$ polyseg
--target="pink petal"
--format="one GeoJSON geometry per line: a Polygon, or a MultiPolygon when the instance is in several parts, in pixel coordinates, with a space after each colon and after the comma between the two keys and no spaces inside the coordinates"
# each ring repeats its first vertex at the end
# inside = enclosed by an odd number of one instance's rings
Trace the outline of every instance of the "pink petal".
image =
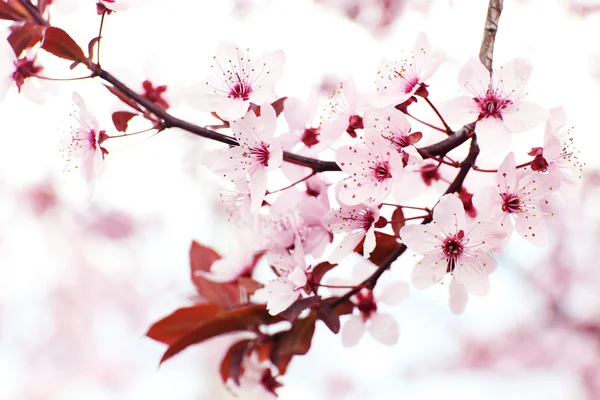
{"type": "Polygon", "coordinates": [[[305,271],[301,268],[300,267],[296,267],[288,276],[288,280],[294,284],[296,288],[301,288],[305,286],[307,282],[307,279],[305,271]]]}
{"type": "Polygon", "coordinates": [[[410,293],[410,289],[409,285],[405,282],[395,282],[391,284],[386,286],[382,289],[380,294],[376,296],[378,301],[386,305],[395,306],[408,297],[410,293]]]}
{"type": "Polygon", "coordinates": [[[428,254],[420,261],[416,264],[412,272],[411,277],[413,285],[418,289],[425,289],[432,285],[441,281],[446,274],[447,264],[442,255],[441,252],[432,252],[428,254]]]}
{"type": "Polygon", "coordinates": [[[496,188],[490,186],[486,186],[473,194],[472,202],[478,213],[481,219],[498,220],[502,217],[503,213],[502,208],[502,200],[496,188]]]}
{"type": "Polygon", "coordinates": [[[267,283],[264,288],[257,290],[254,295],[255,298],[263,301],[267,300],[267,309],[271,315],[276,315],[288,308],[298,297],[298,293],[294,291],[294,284],[281,278],[267,283]]]}
{"type": "Polygon", "coordinates": [[[553,107],[555,108],[550,109],[549,113],[549,117],[547,121],[546,130],[556,131],[564,127],[566,123],[566,112],[563,106],[553,107]]]}
{"type": "Polygon", "coordinates": [[[375,340],[387,346],[391,346],[397,343],[399,336],[399,327],[397,322],[391,315],[383,313],[376,313],[371,319],[367,328],[367,330],[375,340]]]}
{"type": "Polygon", "coordinates": [[[510,134],[502,120],[492,117],[481,119],[476,124],[476,132],[479,146],[482,152],[497,153],[503,153],[508,148],[510,141],[510,134]]]}
{"type": "Polygon", "coordinates": [[[528,101],[522,100],[507,106],[505,110],[503,110],[502,115],[503,120],[506,127],[510,132],[521,132],[532,128],[541,122],[547,115],[547,111],[536,104],[528,101]]]}
{"type": "MultiPolygon", "coordinates": [[[[283,73],[283,68],[285,61],[285,53],[281,50],[275,50],[275,51],[263,54],[250,64],[251,69],[253,66],[257,72],[264,69],[269,73],[262,74],[261,77],[260,83],[254,90],[253,95],[260,94],[264,91],[271,92],[276,81],[280,79],[283,73]]],[[[265,101],[271,101],[276,99],[274,98],[257,100],[251,95],[252,100],[261,103],[265,101]]]]}
{"type": "Polygon", "coordinates": [[[333,264],[338,263],[350,254],[362,239],[364,237],[365,233],[361,231],[361,232],[350,233],[346,236],[329,256],[328,261],[333,264]]]}
{"type": "Polygon", "coordinates": [[[363,320],[360,316],[352,316],[349,320],[344,323],[341,334],[341,339],[343,347],[347,348],[356,345],[364,333],[365,327],[363,320]]]}
{"type": "Polygon", "coordinates": [[[476,121],[480,113],[479,107],[472,97],[464,96],[460,96],[440,105],[440,112],[446,120],[448,122],[463,125],[476,121]]]}
{"type": "Polygon", "coordinates": [[[459,71],[458,82],[460,88],[465,94],[472,95],[484,94],[488,89],[490,81],[490,76],[489,72],[480,61],[472,57],[459,71]]]}
{"type": "Polygon", "coordinates": [[[250,190],[251,200],[251,211],[253,214],[257,214],[261,207],[266,193],[267,179],[266,170],[263,168],[257,168],[250,178],[248,185],[250,190]]]}
{"type": "Polygon", "coordinates": [[[280,168],[283,162],[283,149],[281,145],[279,139],[271,139],[269,146],[269,157],[268,166],[265,168],[270,171],[275,170],[280,168]]]}
{"type": "MultiPolygon", "coordinates": [[[[503,247],[507,234],[505,230],[496,222],[484,221],[478,221],[473,223],[469,229],[468,235],[470,240],[469,243],[470,246],[477,246],[486,249],[491,249],[496,250],[503,247]]],[[[497,193],[495,197],[499,197],[497,193]]],[[[501,212],[501,209],[497,210],[501,212]]]]}
{"type": "Polygon", "coordinates": [[[400,236],[404,244],[412,251],[422,254],[426,254],[434,250],[436,246],[440,246],[442,242],[441,232],[436,228],[429,225],[422,225],[406,225],[400,229],[400,236]]]}
{"type": "Polygon", "coordinates": [[[340,118],[335,119],[331,119],[323,122],[321,126],[321,132],[320,134],[323,139],[331,141],[339,139],[342,134],[345,133],[348,127],[349,123],[348,121],[340,118]]]}
{"type": "Polygon", "coordinates": [[[350,281],[352,285],[357,285],[361,283],[371,276],[375,271],[376,269],[372,263],[363,260],[354,265],[352,272],[351,280],[350,281]]]}
{"type": "Polygon", "coordinates": [[[260,126],[260,131],[261,137],[264,142],[269,142],[273,136],[276,129],[277,123],[277,116],[275,111],[271,104],[267,103],[262,103],[261,106],[260,126]]]}
{"type": "Polygon", "coordinates": [[[539,213],[536,217],[530,215],[527,219],[523,216],[517,216],[515,224],[515,229],[519,235],[520,235],[531,243],[537,246],[544,246],[548,244],[547,229],[546,224],[539,213]]]}
{"type": "Polygon", "coordinates": [[[526,60],[521,58],[517,58],[507,63],[498,70],[494,71],[493,77],[493,81],[494,88],[499,89],[513,101],[522,97],[525,93],[527,82],[528,82],[532,67],[530,63],[526,60]]]}
{"type": "Polygon", "coordinates": [[[219,116],[225,120],[229,121],[233,121],[238,119],[242,117],[248,112],[249,102],[241,99],[231,98],[226,98],[226,97],[217,102],[215,110],[200,110],[203,111],[212,111],[216,112],[219,116]]]}
{"type": "Polygon", "coordinates": [[[464,285],[468,292],[478,296],[484,296],[488,294],[490,289],[487,270],[490,257],[485,255],[481,256],[478,254],[468,257],[463,257],[459,260],[459,264],[454,270],[453,274],[458,283],[464,285]]]}
{"type": "Polygon", "coordinates": [[[455,314],[461,314],[464,310],[466,306],[468,299],[468,293],[465,287],[457,282],[456,279],[452,279],[450,284],[449,293],[449,302],[450,310],[455,314]]]}
{"type": "Polygon", "coordinates": [[[515,155],[511,151],[505,158],[501,165],[500,165],[496,174],[496,182],[501,193],[502,192],[509,192],[511,193],[517,190],[517,181],[516,166],[515,155]]]}
{"type": "Polygon", "coordinates": [[[466,223],[464,207],[462,202],[455,194],[447,194],[442,197],[434,209],[433,219],[433,223],[437,225],[446,235],[452,235],[462,230],[466,230],[466,223]]]}
{"type": "Polygon", "coordinates": [[[307,107],[300,99],[294,98],[289,98],[285,100],[283,113],[288,125],[292,131],[298,130],[299,131],[303,131],[306,127],[306,126],[312,122],[311,120],[312,116],[310,116],[307,107]]]}
{"type": "Polygon", "coordinates": [[[365,258],[368,258],[372,251],[375,249],[376,245],[375,230],[374,232],[375,227],[373,224],[366,233],[365,236],[365,240],[363,246],[363,254],[365,258]]]}

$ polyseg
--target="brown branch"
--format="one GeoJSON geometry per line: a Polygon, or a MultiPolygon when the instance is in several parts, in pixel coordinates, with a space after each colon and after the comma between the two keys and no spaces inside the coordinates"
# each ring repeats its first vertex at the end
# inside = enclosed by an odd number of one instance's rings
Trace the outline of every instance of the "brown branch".
{"type": "Polygon", "coordinates": [[[498,29],[498,23],[503,7],[503,0],[489,0],[488,10],[484,28],[484,33],[479,54],[479,58],[482,63],[488,70],[491,75],[492,71],[493,55],[496,34],[498,29]]]}
{"type": "Polygon", "coordinates": [[[50,25],[46,19],[42,16],[36,6],[35,6],[28,0],[19,0],[20,4],[24,6],[31,15],[37,23],[39,25],[46,26],[46,27],[50,26],[50,25]]]}

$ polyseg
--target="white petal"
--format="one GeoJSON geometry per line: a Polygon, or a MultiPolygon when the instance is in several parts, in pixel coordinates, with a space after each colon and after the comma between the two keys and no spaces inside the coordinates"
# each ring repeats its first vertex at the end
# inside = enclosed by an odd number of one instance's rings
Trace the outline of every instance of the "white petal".
{"type": "Polygon", "coordinates": [[[257,168],[254,173],[250,178],[249,186],[251,198],[251,210],[253,214],[257,214],[261,207],[265,196],[266,190],[267,181],[266,170],[263,168],[257,168]]]}
{"type": "Polygon", "coordinates": [[[460,231],[466,229],[466,223],[464,207],[462,202],[455,194],[447,194],[442,197],[434,209],[433,219],[433,223],[440,227],[445,234],[452,235],[460,231]]]}
{"type": "Polygon", "coordinates": [[[434,250],[436,246],[441,245],[443,239],[438,229],[430,225],[422,225],[406,225],[400,229],[400,236],[404,244],[412,251],[422,254],[428,253],[434,250]]]}
{"type": "Polygon", "coordinates": [[[460,96],[442,104],[439,110],[447,122],[464,125],[475,121],[478,119],[480,112],[480,108],[472,97],[464,96],[460,96]]]}
{"type": "Polygon", "coordinates": [[[261,106],[261,117],[260,115],[261,135],[262,139],[266,142],[270,141],[276,129],[277,123],[277,116],[275,111],[273,107],[268,103],[262,103],[261,106]]]}
{"type": "Polygon", "coordinates": [[[311,123],[309,113],[307,107],[300,99],[294,98],[289,98],[284,101],[284,108],[283,113],[288,125],[292,131],[297,130],[304,130],[307,125],[311,123]]]}
{"type": "Polygon", "coordinates": [[[267,170],[272,171],[280,168],[283,162],[283,149],[278,139],[271,139],[269,146],[269,159],[268,163],[267,170]]]}
{"type": "Polygon", "coordinates": [[[344,323],[341,334],[341,338],[343,347],[347,348],[356,345],[364,333],[365,329],[365,324],[360,316],[352,316],[349,320],[344,323]]]}
{"type": "Polygon", "coordinates": [[[501,193],[507,191],[512,193],[517,190],[516,162],[514,153],[511,152],[507,155],[502,163],[499,167],[496,176],[496,182],[501,193]]]}
{"type": "Polygon", "coordinates": [[[223,98],[216,104],[216,108],[213,110],[205,110],[208,111],[215,111],[219,116],[225,120],[230,121],[236,120],[240,118],[246,114],[249,106],[249,102],[241,99],[229,98],[223,98]]]}
{"type": "Polygon", "coordinates": [[[455,279],[461,284],[471,293],[478,296],[484,296],[488,294],[490,289],[489,280],[487,270],[491,258],[485,254],[481,256],[477,253],[470,257],[461,257],[461,258],[453,273],[455,279]]]}
{"type": "Polygon", "coordinates": [[[486,186],[473,194],[472,200],[473,204],[477,211],[479,219],[496,221],[500,219],[502,215],[502,200],[497,189],[491,186],[486,186]]]}
{"type": "Polygon", "coordinates": [[[399,327],[397,322],[391,315],[383,313],[376,313],[371,319],[367,328],[367,330],[375,340],[385,345],[391,346],[397,343],[399,336],[399,327]]]}
{"type": "Polygon", "coordinates": [[[411,277],[413,285],[418,289],[425,289],[432,285],[432,284],[440,282],[446,273],[447,264],[441,252],[434,252],[428,254],[416,264],[412,272],[411,277]]]}
{"type": "Polygon", "coordinates": [[[479,146],[482,152],[495,153],[503,153],[508,148],[510,141],[510,134],[502,120],[492,117],[481,119],[476,124],[476,132],[479,146]]]}
{"type": "Polygon", "coordinates": [[[463,92],[470,95],[474,95],[486,93],[488,89],[490,81],[490,76],[489,72],[478,59],[472,58],[460,69],[458,80],[459,86],[463,92]]]}
{"type": "Polygon", "coordinates": [[[276,315],[288,308],[298,297],[298,293],[294,291],[294,284],[281,278],[267,283],[264,288],[260,289],[255,292],[254,297],[259,300],[267,301],[267,309],[271,315],[276,315]]]}
{"type": "Polygon", "coordinates": [[[531,243],[537,246],[544,246],[548,244],[547,229],[546,224],[539,213],[536,217],[530,216],[520,215],[516,217],[515,229],[520,235],[531,243]]]}
{"type": "Polygon", "coordinates": [[[365,239],[363,247],[363,254],[365,258],[368,258],[372,251],[375,249],[376,245],[375,231],[374,230],[375,228],[373,224],[366,233],[365,235],[365,239]]]}
{"type": "Polygon", "coordinates": [[[364,236],[364,232],[357,232],[355,233],[351,233],[346,236],[328,257],[328,261],[333,264],[338,263],[350,254],[362,239],[364,236]]]}
{"type": "Polygon", "coordinates": [[[521,58],[517,58],[507,63],[498,70],[494,70],[493,79],[494,88],[501,90],[504,94],[509,96],[513,101],[521,97],[525,94],[526,87],[532,68],[530,63],[526,60],[521,58]]]}

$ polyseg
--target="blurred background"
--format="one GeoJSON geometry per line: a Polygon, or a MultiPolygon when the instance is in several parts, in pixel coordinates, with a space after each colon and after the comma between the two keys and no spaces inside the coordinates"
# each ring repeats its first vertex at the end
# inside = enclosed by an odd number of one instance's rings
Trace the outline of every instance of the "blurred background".
{"type": "MultiPolygon", "coordinates": [[[[143,336],[151,324],[177,308],[190,304],[195,292],[189,277],[188,250],[192,239],[225,253],[233,251],[232,230],[218,196],[222,183],[199,162],[202,152],[216,145],[176,129],[148,138],[128,139],[111,147],[106,169],[91,197],[78,181],[64,174],[58,150],[61,139],[69,132],[72,90],[78,90],[105,130],[114,131],[109,115],[120,106],[98,81],[56,82],[41,106],[12,91],[0,106],[0,383],[1,400],[208,399],[235,399],[222,385],[216,369],[229,340],[224,338],[191,348],[158,368],[164,346],[143,336]]],[[[447,304],[447,288],[441,284],[424,291],[412,290],[411,297],[392,311],[401,325],[401,341],[391,349],[366,337],[353,349],[342,349],[340,339],[319,323],[310,353],[294,359],[279,391],[281,399],[478,399],[600,399],[600,208],[600,174],[597,154],[600,92],[600,0],[505,0],[495,51],[495,67],[517,57],[527,57],[534,65],[527,96],[547,108],[564,105],[582,160],[587,164],[582,182],[581,204],[567,203],[560,217],[553,218],[550,247],[538,249],[514,236],[491,279],[492,293],[486,298],[472,298],[462,316],[452,315],[447,304]]],[[[106,17],[102,47],[102,67],[139,85],[146,78],[169,86],[174,114],[198,123],[215,123],[178,101],[188,85],[210,75],[210,61],[220,41],[230,40],[258,54],[280,48],[286,52],[285,74],[277,86],[278,95],[307,98],[310,86],[352,75],[361,91],[371,90],[381,58],[393,58],[402,49],[411,49],[418,33],[423,30],[445,61],[429,83],[432,101],[443,101],[457,96],[457,71],[468,58],[478,55],[488,2],[483,0],[245,0],[201,1],[172,0],[168,2],[150,1],[106,17]]],[[[52,23],[66,30],[83,48],[97,33],[100,20],[93,0],[62,0],[61,13],[53,13],[52,23]]],[[[68,72],[68,64],[40,52],[47,77],[83,76],[83,68],[68,72]]],[[[385,279],[407,280],[415,259],[409,256],[395,263],[385,279]]],[[[512,145],[527,149],[542,139],[542,126],[533,132],[514,137],[512,145]]],[[[7,35],[9,23],[2,21],[0,25],[7,35]]]]}

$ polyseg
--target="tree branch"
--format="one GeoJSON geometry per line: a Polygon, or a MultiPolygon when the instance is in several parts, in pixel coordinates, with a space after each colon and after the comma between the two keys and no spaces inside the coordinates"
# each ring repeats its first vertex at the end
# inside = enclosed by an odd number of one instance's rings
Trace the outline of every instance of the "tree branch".
{"type": "Polygon", "coordinates": [[[484,28],[484,33],[479,54],[479,58],[482,63],[488,70],[491,74],[492,70],[493,56],[495,39],[498,28],[498,23],[503,7],[503,0],[489,0],[488,10],[484,28]]]}
{"type": "Polygon", "coordinates": [[[46,20],[40,13],[36,6],[35,6],[28,0],[19,0],[20,4],[23,5],[35,20],[37,24],[48,27],[50,25],[49,24],[46,20]]]}

